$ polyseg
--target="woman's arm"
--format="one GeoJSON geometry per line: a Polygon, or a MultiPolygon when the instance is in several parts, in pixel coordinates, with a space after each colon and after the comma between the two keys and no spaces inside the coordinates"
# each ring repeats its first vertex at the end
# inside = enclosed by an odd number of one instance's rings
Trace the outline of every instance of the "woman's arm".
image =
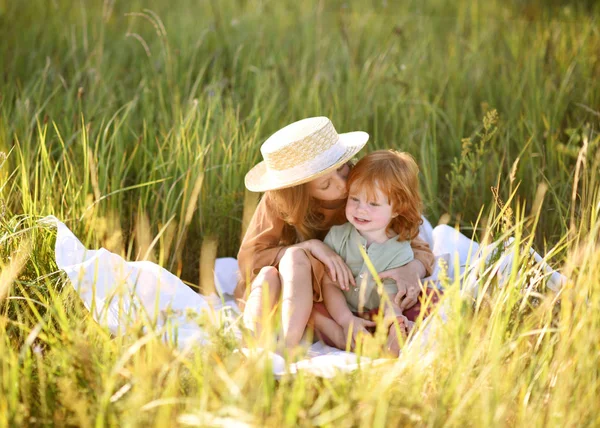
{"type": "Polygon", "coordinates": [[[238,255],[238,260],[240,271],[244,277],[251,276],[256,269],[266,266],[275,266],[281,257],[280,253],[285,248],[279,244],[285,224],[283,220],[277,216],[267,194],[265,194],[259,203],[255,211],[242,241],[238,255]]]}
{"type": "Polygon", "coordinates": [[[412,267],[417,271],[415,271],[421,279],[433,272],[435,258],[428,244],[422,239],[416,236],[411,242],[411,248],[414,254],[414,259],[421,263],[421,267],[412,267]]]}

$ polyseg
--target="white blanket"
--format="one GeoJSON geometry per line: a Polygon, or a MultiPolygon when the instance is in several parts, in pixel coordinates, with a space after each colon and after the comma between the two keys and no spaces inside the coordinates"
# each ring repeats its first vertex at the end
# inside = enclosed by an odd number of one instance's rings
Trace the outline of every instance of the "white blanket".
{"type": "MultiPolygon", "coordinates": [[[[176,343],[182,349],[204,344],[211,338],[189,314],[205,311],[212,322],[220,322],[236,337],[240,337],[236,322],[239,311],[233,299],[233,290],[237,281],[237,261],[232,258],[216,259],[214,274],[215,284],[220,296],[203,296],[193,291],[177,277],[157,264],[147,261],[129,262],[103,248],[96,250],[87,250],[63,222],[49,215],[41,221],[57,228],[55,252],[58,267],[66,273],[72,285],[95,320],[116,335],[123,333],[127,327],[139,322],[141,318],[166,340],[177,338],[176,343]]],[[[421,229],[421,237],[427,241],[438,259],[444,259],[448,268],[448,276],[454,276],[452,255],[458,258],[459,274],[463,276],[468,261],[477,257],[489,257],[490,248],[479,249],[479,245],[448,226],[438,226],[434,230],[426,219],[421,229]]],[[[317,342],[310,347],[307,359],[291,365],[286,366],[282,358],[275,354],[270,354],[275,375],[281,375],[287,371],[307,370],[317,375],[328,377],[340,370],[347,371],[356,369],[359,364],[373,363],[363,357],[360,362],[356,354],[335,349],[317,342]]],[[[548,285],[556,291],[566,279],[544,264],[543,271],[548,277],[548,285]]],[[[472,293],[477,293],[477,274],[467,272],[465,289],[472,293]]],[[[512,261],[511,254],[506,254],[497,265],[498,273],[510,272],[512,261]]],[[[440,267],[436,262],[436,268],[430,279],[435,282],[440,267]]],[[[537,263],[543,263],[542,257],[532,251],[537,263]]],[[[427,328],[416,336],[426,340],[427,328]]],[[[241,348],[240,352],[250,354],[250,350],[241,348]]]]}

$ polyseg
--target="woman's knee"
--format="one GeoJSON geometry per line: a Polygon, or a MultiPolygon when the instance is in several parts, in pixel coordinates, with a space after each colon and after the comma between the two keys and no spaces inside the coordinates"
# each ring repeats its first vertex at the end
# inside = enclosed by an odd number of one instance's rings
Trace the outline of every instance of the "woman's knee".
{"type": "Polygon", "coordinates": [[[310,261],[304,249],[292,247],[285,250],[285,252],[281,259],[279,264],[280,268],[284,269],[288,267],[299,268],[306,267],[310,267],[310,261]]]}
{"type": "Polygon", "coordinates": [[[266,283],[271,290],[278,290],[280,287],[280,279],[278,269],[272,266],[266,266],[261,269],[252,284],[252,288],[258,287],[262,287],[266,283]]]}

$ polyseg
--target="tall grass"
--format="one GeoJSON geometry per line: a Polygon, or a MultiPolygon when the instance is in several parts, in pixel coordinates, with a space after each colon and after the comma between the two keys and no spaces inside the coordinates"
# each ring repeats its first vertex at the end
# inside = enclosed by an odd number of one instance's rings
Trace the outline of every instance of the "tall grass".
{"type": "Polygon", "coordinates": [[[0,263],[0,420],[2,424],[143,425],[225,425],[234,420],[251,425],[466,425],[592,425],[600,423],[594,410],[600,396],[598,335],[600,331],[599,266],[600,161],[599,8],[594,2],[443,2],[346,2],[338,1],[278,2],[251,0],[89,2],[39,1],[0,1],[0,263]],[[445,295],[454,311],[425,366],[418,347],[406,349],[400,362],[323,380],[303,373],[275,381],[267,359],[234,353],[230,339],[213,327],[214,346],[184,354],[157,338],[134,331],[115,339],[94,322],[57,269],[53,254],[54,234],[36,221],[51,213],[63,220],[90,248],[104,246],[130,259],[153,259],[196,286],[210,253],[234,257],[245,225],[243,176],[260,159],[259,144],[280,126],[311,115],[329,115],[339,132],[366,130],[371,136],[368,149],[395,148],[412,152],[421,166],[426,215],[435,222],[440,218],[482,241],[510,234],[544,254],[571,279],[558,296],[544,292],[543,280],[518,249],[524,271],[512,271],[508,286],[498,290],[492,278],[482,280],[489,292],[466,304],[454,283],[445,295]],[[499,115],[493,124],[482,121],[495,109],[499,115]]]}

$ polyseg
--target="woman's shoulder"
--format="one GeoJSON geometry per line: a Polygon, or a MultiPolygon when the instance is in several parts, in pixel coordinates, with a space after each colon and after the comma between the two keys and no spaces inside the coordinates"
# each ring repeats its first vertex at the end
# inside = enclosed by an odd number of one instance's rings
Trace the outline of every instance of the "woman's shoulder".
{"type": "Polygon", "coordinates": [[[268,231],[280,237],[282,230],[286,228],[287,224],[286,223],[279,213],[276,206],[267,193],[265,193],[259,201],[249,222],[247,229],[252,234],[263,234],[268,231]]]}

